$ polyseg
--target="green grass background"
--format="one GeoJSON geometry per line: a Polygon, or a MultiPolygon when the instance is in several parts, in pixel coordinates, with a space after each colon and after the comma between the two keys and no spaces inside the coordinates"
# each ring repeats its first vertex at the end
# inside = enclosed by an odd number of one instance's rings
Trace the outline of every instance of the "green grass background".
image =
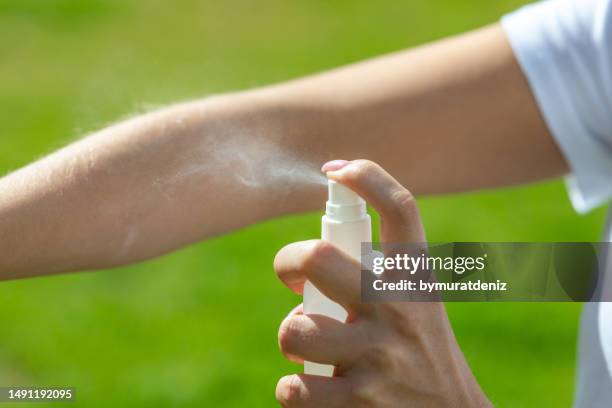
{"type": "MultiPolygon", "coordinates": [[[[224,1],[0,0],[0,172],[7,173],[89,132],[125,116],[171,102],[229,90],[243,89],[280,81],[411,46],[487,24],[520,5],[521,1],[454,0],[366,1],[224,1]]],[[[274,388],[278,377],[302,368],[284,361],[277,349],[276,328],[288,310],[301,300],[278,283],[271,268],[272,256],[285,243],[319,236],[319,213],[275,220],[197,245],[153,261],[116,270],[0,283],[0,385],[74,386],[78,392],[74,407],[249,407],[274,406],[274,388]]],[[[580,304],[449,304],[448,309],[457,336],[476,375],[490,397],[499,407],[563,407],[571,404],[575,368],[575,343],[580,304]]],[[[458,196],[421,199],[420,204],[429,238],[433,241],[467,240],[520,241],[598,240],[604,213],[601,209],[581,218],[573,212],[560,181],[525,187],[458,196]]]]}

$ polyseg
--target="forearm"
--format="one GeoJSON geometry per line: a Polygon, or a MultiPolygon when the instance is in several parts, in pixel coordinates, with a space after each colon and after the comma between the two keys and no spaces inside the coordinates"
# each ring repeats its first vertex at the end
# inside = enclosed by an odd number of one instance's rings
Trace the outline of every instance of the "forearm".
{"type": "Polygon", "coordinates": [[[306,209],[322,190],[318,170],[293,152],[290,146],[284,148],[274,111],[261,96],[250,93],[223,96],[177,105],[123,122],[98,132],[0,180],[0,278],[13,278],[75,270],[94,269],[115,266],[153,257],[196,241],[234,229],[274,215],[306,209]],[[285,165],[284,169],[272,168],[272,161],[285,165]]]}
{"type": "Polygon", "coordinates": [[[174,106],[112,126],[0,180],[0,252],[0,278],[20,277],[64,271],[110,267],[149,258],[205,238],[277,215],[319,208],[324,193],[316,170],[326,159],[367,157],[384,165],[416,194],[444,193],[531,181],[562,174],[567,167],[547,131],[525,81],[500,28],[496,27],[277,86],[174,106]]]}

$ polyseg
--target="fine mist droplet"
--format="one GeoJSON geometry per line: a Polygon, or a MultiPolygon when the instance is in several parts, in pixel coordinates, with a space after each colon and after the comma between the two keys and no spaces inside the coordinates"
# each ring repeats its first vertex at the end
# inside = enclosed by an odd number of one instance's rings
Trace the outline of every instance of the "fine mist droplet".
{"type": "Polygon", "coordinates": [[[192,152],[181,161],[176,171],[161,183],[171,187],[179,183],[194,182],[201,186],[211,177],[217,177],[221,175],[225,178],[231,177],[235,183],[249,189],[289,184],[294,185],[301,184],[323,186],[327,185],[327,178],[320,172],[320,164],[305,160],[297,154],[284,149],[280,142],[274,142],[262,137],[232,131],[226,129],[213,137],[207,137],[200,148],[192,152]]]}

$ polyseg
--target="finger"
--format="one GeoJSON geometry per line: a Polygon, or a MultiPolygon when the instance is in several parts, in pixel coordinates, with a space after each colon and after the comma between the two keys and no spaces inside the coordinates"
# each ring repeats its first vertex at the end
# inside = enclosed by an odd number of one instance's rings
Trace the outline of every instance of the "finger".
{"type": "Polygon", "coordinates": [[[286,376],[280,379],[276,388],[276,398],[283,408],[295,408],[346,407],[349,395],[349,388],[347,380],[341,377],[326,377],[302,374],[286,376]]]}
{"type": "Polygon", "coordinates": [[[364,198],[379,214],[381,218],[381,240],[388,243],[425,242],[425,237],[416,202],[411,193],[381,167],[376,163],[366,160],[356,160],[342,166],[331,166],[332,170],[326,173],[328,178],[343,184],[364,198]]]}
{"type": "Polygon", "coordinates": [[[312,240],[289,244],[278,252],[274,261],[274,269],[281,280],[290,288],[298,293],[302,293],[304,281],[310,280],[324,295],[351,310],[355,310],[360,302],[360,275],[361,267],[359,262],[330,243],[319,240],[312,240]]]}
{"type": "Polygon", "coordinates": [[[279,346],[284,355],[294,362],[301,363],[305,360],[322,364],[339,365],[347,365],[348,362],[353,361],[361,354],[364,343],[360,337],[360,333],[354,325],[342,323],[332,318],[320,315],[293,315],[287,317],[280,325],[278,336],[279,346]]]}
{"type": "Polygon", "coordinates": [[[288,313],[287,317],[296,315],[300,315],[304,313],[303,307],[303,303],[300,303],[300,304],[296,306],[288,313]]]}

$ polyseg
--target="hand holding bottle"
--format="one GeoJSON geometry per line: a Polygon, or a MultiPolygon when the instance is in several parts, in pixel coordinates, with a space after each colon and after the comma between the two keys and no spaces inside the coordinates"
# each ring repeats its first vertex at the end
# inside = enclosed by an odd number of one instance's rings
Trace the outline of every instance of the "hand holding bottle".
{"type": "MultiPolygon", "coordinates": [[[[281,280],[293,291],[302,293],[305,281],[311,281],[323,294],[343,306],[349,312],[346,323],[321,315],[305,315],[300,308],[295,309],[282,323],[279,331],[279,343],[282,351],[289,359],[300,363],[306,360],[335,366],[334,378],[300,374],[283,377],[277,385],[277,398],[284,407],[393,407],[403,406],[424,407],[481,407],[490,405],[471,372],[455,339],[442,303],[403,302],[377,303],[362,303],[360,296],[360,263],[327,241],[314,240],[290,244],[279,251],[274,262],[275,269],[281,280]]],[[[345,185],[365,199],[381,215],[381,241],[386,242],[425,242],[425,236],[414,198],[409,192],[379,166],[369,161],[358,160],[351,162],[332,162],[322,167],[330,179],[345,185]]]]}

